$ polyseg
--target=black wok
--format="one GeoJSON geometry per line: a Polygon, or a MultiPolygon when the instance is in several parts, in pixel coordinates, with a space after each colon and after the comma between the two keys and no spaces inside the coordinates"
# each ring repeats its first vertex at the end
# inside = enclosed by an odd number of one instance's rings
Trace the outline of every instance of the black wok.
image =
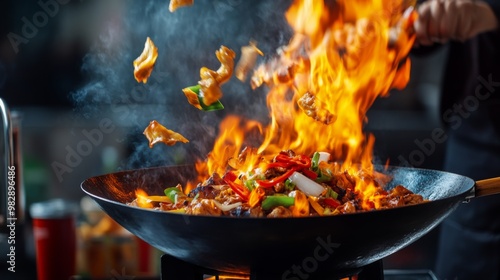
{"type": "Polygon", "coordinates": [[[446,172],[411,168],[392,167],[386,172],[395,176],[389,188],[399,183],[431,200],[427,203],[384,210],[334,216],[295,218],[239,218],[184,215],[134,207],[124,204],[135,199],[135,190],[140,187],[150,194],[162,194],[163,189],[196,177],[193,166],[176,166],[134,170],[115,173],[89,178],[82,183],[81,188],[96,201],[108,215],[135,235],[167,254],[189,263],[225,272],[239,273],[272,268],[283,279],[298,279],[298,273],[309,274],[318,271],[342,271],[367,265],[388,256],[421,237],[437,225],[461,203],[471,198],[500,192],[500,178],[475,182],[470,178],[446,172]]]}

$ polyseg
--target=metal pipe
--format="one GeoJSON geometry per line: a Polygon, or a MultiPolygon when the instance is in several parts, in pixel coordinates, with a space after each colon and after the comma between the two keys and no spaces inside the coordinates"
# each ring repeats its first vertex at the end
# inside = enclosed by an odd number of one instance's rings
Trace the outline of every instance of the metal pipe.
{"type": "Polygon", "coordinates": [[[10,112],[5,102],[0,98],[0,113],[2,118],[3,136],[4,162],[4,169],[3,171],[4,175],[2,184],[1,195],[2,200],[0,202],[0,222],[1,228],[5,228],[4,226],[7,222],[8,208],[7,210],[8,184],[7,180],[8,178],[8,173],[9,167],[14,165],[14,155],[13,140],[11,122],[10,112]]]}

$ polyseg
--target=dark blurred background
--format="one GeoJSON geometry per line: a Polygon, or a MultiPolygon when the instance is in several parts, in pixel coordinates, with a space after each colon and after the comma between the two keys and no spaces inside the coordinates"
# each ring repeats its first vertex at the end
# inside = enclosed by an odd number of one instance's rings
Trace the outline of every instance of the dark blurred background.
{"type": "MultiPolygon", "coordinates": [[[[226,111],[207,113],[196,110],[187,103],[179,89],[197,83],[200,66],[219,67],[214,53],[222,44],[232,48],[239,55],[240,47],[255,39],[264,53],[271,54],[280,46],[286,44],[291,34],[282,15],[291,1],[197,0],[194,6],[180,9],[173,13],[168,12],[168,1],[96,0],[61,0],[21,1],[7,0],[0,3],[0,96],[13,109],[23,115],[22,124],[23,173],[27,209],[31,203],[57,197],[77,201],[84,197],[78,184],[88,177],[118,170],[150,166],[192,162],[195,155],[206,155],[217,132],[217,122],[226,114],[237,113],[262,121],[266,121],[265,89],[251,90],[249,85],[234,79],[224,86],[226,111]],[[141,132],[153,118],[183,134],[191,140],[191,145],[171,148],[159,147],[150,150],[141,132]],[[159,49],[159,58],[148,84],[139,84],[134,80],[132,62],[142,51],[147,36],[151,37],[159,49]],[[76,162],[68,161],[68,155],[77,150],[82,141],[89,141],[85,132],[95,131],[103,120],[110,120],[115,129],[109,133],[102,132],[103,138],[91,146],[91,151],[76,162]]],[[[402,166],[404,160],[417,167],[441,169],[443,148],[438,144],[433,153],[418,161],[411,157],[413,151],[420,149],[414,142],[430,137],[432,130],[441,126],[438,114],[439,89],[443,59],[447,49],[442,49],[427,57],[412,57],[413,63],[411,80],[405,90],[392,92],[389,97],[377,100],[368,115],[367,130],[376,136],[375,153],[380,161],[402,166]]],[[[431,268],[434,255],[435,231],[416,242],[418,243],[386,259],[387,268],[431,268]]]]}

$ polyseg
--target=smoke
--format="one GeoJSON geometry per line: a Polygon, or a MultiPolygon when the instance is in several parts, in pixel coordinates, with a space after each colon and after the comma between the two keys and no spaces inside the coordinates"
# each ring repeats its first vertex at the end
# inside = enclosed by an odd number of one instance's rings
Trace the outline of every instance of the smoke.
{"type": "Polygon", "coordinates": [[[193,6],[181,8],[173,13],[168,12],[168,1],[95,1],[109,3],[95,5],[107,5],[107,12],[102,12],[102,7],[95,7],[107,18],[98,26],[100,35],[84,59],[82,70],[89,82],[82,88],[72,94],[77,110],[87,118],[109,118],[128,131],[126,140],[130,145],[130,157],[122,166],[124,169],[194,162],[195,157],[204,157],[211,149],[217,133],[219,123],[227,114],[238,114],[263,122],[267,120],[268,112],[265,103],[265,89],[251,90],[249,83],[242,83],[234,77],[222,87],[224,96],[221,100],[225,107],[222,111],[202,112],[188,104],[181,90],[185,86],[195,85],[199,79],[199,70],[203,65],[216,70],[220,64],[215,56],[215,52],[222,44],[234,50],[239,58],[240,48],[252,40],[257,41],[260,49],[268,56],[272,55],[278,47],[286,44],[291,36],[291,32],[284,18],[284,14],[291,1],[197,0],[193,6]],[[168,147],[158,144],[151,150],[142,132],[151,120],[156,120],[167,127],[184,135],[191,143],[168,147]],[[159,53],[155,67],[147,84],[137,83],[134,78],[132,62],[143,50],[145,41],[148,36],[154,41],[159,53]]]}

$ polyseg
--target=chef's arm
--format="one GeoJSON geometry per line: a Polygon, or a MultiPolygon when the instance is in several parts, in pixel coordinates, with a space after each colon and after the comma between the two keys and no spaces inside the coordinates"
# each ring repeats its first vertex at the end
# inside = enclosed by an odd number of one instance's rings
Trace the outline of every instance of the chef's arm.
{"type": "Polygon", "coordinates": [[[418,12],[419,16],[414,26],[417,37],[416,44],[427,46],[436,43],[445,43],[452,40],[464,41],[484,32],[493,31],[499,29],[500,3],[489,4],[484,1],[476,0],[431,0],[421,3],[418,7],[418,12]]]}

